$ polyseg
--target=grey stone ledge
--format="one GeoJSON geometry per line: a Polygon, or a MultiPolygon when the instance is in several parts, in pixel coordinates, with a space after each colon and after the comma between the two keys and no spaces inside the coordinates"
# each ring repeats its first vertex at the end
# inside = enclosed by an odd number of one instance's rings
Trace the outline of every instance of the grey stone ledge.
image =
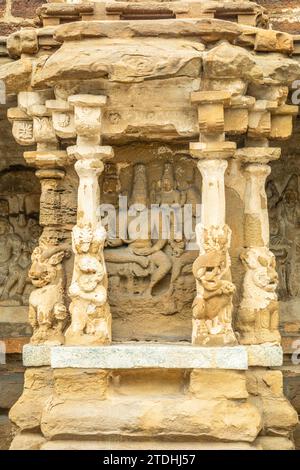
{"type": "Polygon", "coordinates": [[[52,347],[48,345],[35,345],[27,344],[23,346],[23,366],[29,367],[50,366],[51,362],[51,351],[52,347]]]}
{"type": "Polygon", "coordinates": [[[121,343],[104,346],[91,347],[79,346],[55,346],[41,345],[37,346],[28,344],[23,347],[23,363],[27,367],[50,366],[54,368],[67,368],[124,369],[151,368],[184,369],[194,368],[205,369],[221,369],[244,370],[254,366],[275,367],[282,365],[283,353],[280,345],[269,343],[258,345],[226,347],[201,347],[188,344],[133,343],[121,343]]]}
{"type": "Polygon", "coordinates": [[[120,369],[155,368],[178,369],[200,368],[203,369],[209,368],[220,369],[233,369],[244,370],[248,368],[248,361],[246,348],[243,346],[229,347],[200,347],[187,344],[166,344],[144,343],[125,343],[121,344],[113,344],[109,346],[89,347],[70,346],[68,347],[56,347],[51,350],[51,366],[54,368],[64,368],[68,367],[81,368],[120,369]]]}
{"type": "Polygon", "coordinates": [[[279,344],[271,343],[265,343],[258,345],[252,345],[246,346],[247,351],[248,355],[248,361],[249,367],[255,366],[274,367],[281,366],[283,363],[283,353],[282,348],[279,344]]]}

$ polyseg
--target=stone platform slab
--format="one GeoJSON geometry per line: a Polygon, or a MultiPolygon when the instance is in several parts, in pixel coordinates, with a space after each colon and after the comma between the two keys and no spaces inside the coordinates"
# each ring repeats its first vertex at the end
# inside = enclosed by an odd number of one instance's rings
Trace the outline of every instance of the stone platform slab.
{"type": "Polygon", "coordinates": [[[26,367],[50,366],[54,368],[65,368],[126,369],[151,368],[180,369],[221,369],[246,370],[252,366],[277,367],[282,365],[282,350],[280,345],[268,343],[260,345],[225,347],[201,347],[188,344],[130,343],[118,343],[107,346],[88,347],[80,346],[50,346],[44,345],[36,346],[28,344],[23,347],[23,362],[26,367]]]}
{"type": "Polygon", "coordinates": [[[140,343],[128,344],[114,344],[109,346],[97,347],[57,347],[52,349],[51,354],[51,366],[54,368],[64,368],[68,367],[81,368],[122,369],[153,368],[180,369],[192,369],[196,368],[203,369],[209,368],[220,369],[238,369],[242,370],[247,369],[247,354],[246,350],[243,346],[231,347],[213,347],[207,348],[188,345],[166,344],[150,344],[140,343]]]}

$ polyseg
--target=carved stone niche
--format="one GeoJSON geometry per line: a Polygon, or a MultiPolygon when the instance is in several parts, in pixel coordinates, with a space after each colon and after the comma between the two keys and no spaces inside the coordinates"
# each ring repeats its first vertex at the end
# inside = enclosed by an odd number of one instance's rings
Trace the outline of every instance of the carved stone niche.
{"type": "Polygon", "coordinates": [[[191,308],[195,293],[195,282],[192,272],[192,265],[199,251],[193,239],[190,243],[191,250],[187,248],[187,239],[184,233],[181,239],[179,233],[174,233],[179,227],[175,221],[179,214],[184,215],[184,210],[191,211],[190,223],[195,226],[197,212],[197,204],[200,204],[201,178],[194,162],[189,156],[187,146],[170,146],[154,144],[134,144],[115,148],[114,163],[108,163],[100,180],[102,208],[106,210],[103,214],[103,223],[109,231],[104,254],[109,277],[109,301],[113,318],[113,340],[150,340],[169,341],[190,340],[191,332],[191,308]],[[113,222],[108,226],[108,214],[112,212],[114,207],[118,209],[115,221],[118,230],[116,236],[112,236],[111,229],[113,222]],[[162,222],[167,220],[169,208],[174,207],[174,212],[170,211],[170,235],[165,231],[162,222]],[[124,208],[130,207],[127,229],[124,225],[124,208]],[[152,218],[142,210],[142,206],[149,209],[155,205],[156,216],[152,210],[152,218]],[[148,239],[148,232],[153,221],[158,223],[148,239]],[[163,218],[162,207],[167,208],[163,218]],[[128,200],[118,198],[119,194],[128,200]]]}
{"type": "Polygon", "coordinates": [[[33,250],[38,243],[38,239],[41,233],[41,228],[39,225],[39,210],[40,186],[38,178],[34,175],[34,171],[28,168],[20,168],[18,167],[5,170],[0,173],[0,306],[14,307],[17,306],[28,305],[28,301],[29,295],[32,290],[32,285],[28,276],[28,271],[31,264],[31,254],[33,250]]]}
{"type": "Polygon", "coordinates": [[[280,160],[272,163],[272,172],[267,183],[267,190],[270,228],[270,247],[276,257],[277,265],[277,269],[279,276],[279,300],[286,301],[292,300],[300,298],[300,174],[298,158],[296,155],[288,155],[280,160]]]}

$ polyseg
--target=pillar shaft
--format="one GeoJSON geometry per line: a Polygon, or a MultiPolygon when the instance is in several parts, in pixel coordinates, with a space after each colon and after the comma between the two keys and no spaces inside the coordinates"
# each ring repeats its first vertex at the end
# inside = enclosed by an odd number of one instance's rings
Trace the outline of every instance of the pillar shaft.
{"type": "Polygon", "coordinates": [[[214,346],[233,345],[237,343],[232,327],[232,300],[235,288],[231,280],[229,249],[231,238],[231,232],[225,221],[225,187],[224,176],[228,164],[226,160],[234,154],[235,144],[231,142],[225,141],[224,107],[230,103],[230,93],[213,92],[197,92],[192,95],[192,102],[198,105],[199,135],[199,143],[190,143],[190,150],[193,157],[198,159],[198,168],[202,176],[202,221],[196,226],[197,240],[200,251],[198,256],[193,265],[193,273],[195,277],[197,294],[193,304],[193,316],[192,343],[197,345],[214,346]]]}
{"type": "Polygon", "coordinates": [[[277,296],[278,276],[276,270],[276,263],[274,254],[269,249],[269,222],[267,206],[267,197],[265,188],[266,180],[271,171],[268,162],[280,157],[280,149],[264,147],[252,147],[237,150],[236,157],[245,163],[244,173],[246,181],[245,194],[244,237],[244,249],[241,254],[241,259],[245,269],[242,300],[238,312],[236,326],[240,336],[240,343],[245,344],[258,344],[272,342],[280,342],[279,325],[279,308],[277,296]]]}
{"type": "Polygon", "coordinates": [[[72,300],[70,306],[71,318],[71,324],[66,333],[66,343],[74,345],[97,345],[111,343],[111,316],[107,298],[107,273],[105,265],[103,250],[106,237],[106,232],[101,223],[100,214],[100,193],[98,179],[104,168],[103,160],[111,158],[113,154],[111,148],[98,145],[101,139],[101,108],[105,102],[105,97],[86,95],[76,95],[69,98],[70,104],[74,106],[75,124],[77,135],[77,145],[68,148],[69,155],[73,155],[77,160],[75,168],[79,178],[78,195],[77,223],[72,232],[72,244],[74,255],[74,266],[72,280],[69,290],[69,294],[72,300]]]}
{"type": "Polygon", "coordinates": [[[215,160],[200,160],[198,163],[198,168],[202,176],[202,223],[204,227],[217,226],[223,226],[225,223],[225,195],[224,174],[228,164],[225,160],[215,160]]]}

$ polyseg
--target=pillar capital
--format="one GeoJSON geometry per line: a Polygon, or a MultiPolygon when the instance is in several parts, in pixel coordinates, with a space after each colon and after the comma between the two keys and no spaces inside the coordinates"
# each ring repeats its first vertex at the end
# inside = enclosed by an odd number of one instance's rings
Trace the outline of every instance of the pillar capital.
{"type": "Polygon", "coordinates": [[[211,159],[215,160],[220,159],[227,159],[233,157],[236,149],[236,145],[234,142],[223,141],[219,142],[190,142],[190,152],[192,157],[200,160],[207,159],[211,159]]]}
{"type": "Polygon", "coordinates": [[[82,145],[78,144],[80,145],[71,146],[67,148],[67,152],[70,158],[73,158],[79,160],[98,160],[105,161],[109,160],[113,158],[114,154],[113,150],[111,146],[87,145],[82,145]]]}
{"type": "Polygon", "coordinates": [[[74,109],[74,120],[75,128],[79,141],[87,142],[88,141],[92,144],[99,144],[101,141],[102,112],[102,108],[106,105],[107,97],[103,95],[97,95],[80,94],[76,95],[73,95],[68,98],[68,102],[74,109]]]}
{"type": "Polygon", "coordinates": [[[33,151],[24,152],[24,159],[28,164],[37,168],[40,170],[58,169],[62,169],[67,166],[71,164],[74,160],[66,151],[60,150],[39,150],[33,151]]]}
{"type": "Polygon", "coordinates": [[[247,147],[236,150],[234,157],[244,163],[257,164],[267,164],[272,161],[279,159],[281,154],[281,148],[273,147],[247,147]]]}

